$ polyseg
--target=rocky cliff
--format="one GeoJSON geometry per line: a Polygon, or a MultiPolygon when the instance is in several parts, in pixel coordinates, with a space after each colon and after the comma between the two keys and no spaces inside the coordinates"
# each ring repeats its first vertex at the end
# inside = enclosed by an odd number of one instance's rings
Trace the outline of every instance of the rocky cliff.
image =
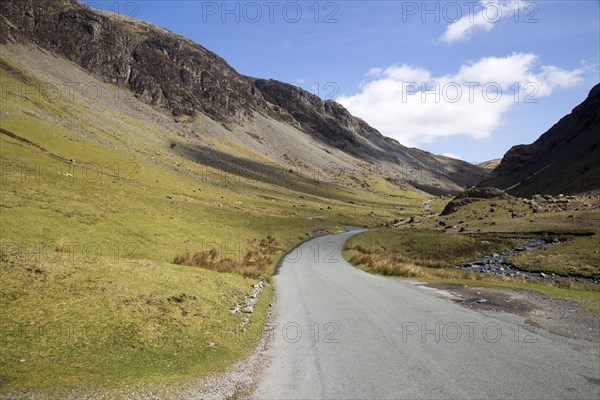
{"type": "Polygon", "coordinates": [[[186,39],[156,26],[120,16],[97,12],[74,0],[14,0],[3,5],[2,12],[4,20],[0,27],[2,42],[27,40],[47,50],[61,55],[74,62],[101,79],[119,86],[128,88],[146,103],[165,107],[176,116],[186,115],[193,116],[198,112],[203,112],[217,120],[243,123],[249,116],[250,109],[265,109],[265,103],[260,94],[248,79],[238,73],[217,55],[186,39]]]}

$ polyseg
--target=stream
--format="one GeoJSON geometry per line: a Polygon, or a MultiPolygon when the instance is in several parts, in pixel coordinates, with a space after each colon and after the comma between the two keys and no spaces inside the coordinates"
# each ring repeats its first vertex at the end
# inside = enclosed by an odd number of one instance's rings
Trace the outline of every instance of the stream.
{"type": "Polygon", "coordinates": [[[489,255],[467,262],[459,264],[458,267],[471,271],[502,276],[508,276],[512,277],[521,276],[532,280],[552,282],[567,278],[576,282],[589,283],[600,283],[596,279],[580,277],[565,277],[550,273],[530,272],[517,269],[506,262],[506,258],[511,255],[526,251],[532,251],[552,246],[553,244],[540,239],[531,239],[523,246],[505,251],[501,253],[496,253],[489,255]]]}

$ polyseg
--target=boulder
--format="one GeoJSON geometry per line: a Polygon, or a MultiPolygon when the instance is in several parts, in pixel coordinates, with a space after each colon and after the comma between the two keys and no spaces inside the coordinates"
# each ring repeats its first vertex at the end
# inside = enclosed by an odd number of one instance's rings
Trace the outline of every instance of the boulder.
{"type": "Polygon", "coordinates": [[[472,188],[458,195],[448,203],[440,215],[448,215],[453,213],[463,206],[471,203],[479,199],[510,199],[511,197],[505,192],[499,189],[493,188],[472,188]]]}

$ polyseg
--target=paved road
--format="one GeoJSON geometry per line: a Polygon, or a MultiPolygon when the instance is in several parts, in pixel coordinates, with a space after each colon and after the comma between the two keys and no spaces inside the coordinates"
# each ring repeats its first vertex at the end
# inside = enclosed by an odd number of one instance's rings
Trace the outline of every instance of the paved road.
{"type": "Polygon", "coordinates": [[[458,398],[487,399],[543,399],[600,398],[600,360],[597,346],[565,339],[542,331],[532,335],[516,317],[508,314],[484,315],[397,279],[374,276],[352,267],[341,258],[340,250],[351,232],[317,239],[304,243],[294,252],[287,256],[274,280],[277,292],[273,337],[267,352],[269,362],[253,397],[261,399],[417,399],[458,398]]]}

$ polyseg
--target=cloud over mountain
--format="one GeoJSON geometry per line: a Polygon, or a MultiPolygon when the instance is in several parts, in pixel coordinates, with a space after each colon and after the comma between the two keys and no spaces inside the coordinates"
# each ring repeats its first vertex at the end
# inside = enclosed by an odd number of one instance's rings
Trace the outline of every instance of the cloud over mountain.
{"type": "Polygon", "coordinates": [[[367,80],[361,84],[360,92],[354,95],[341,97],[337,100],[352,113],[364,119],[383,133],[411,146],[434,142],[439,137],[459,135],[467,135],[475,139],[486,139],[503,124],[503,116],[519,103],[537,103],[540,98],[550,96],[555,89],[571,87],[581,82],[585,69],[568,70],[552,65],[539,65],[539,56],[529,53],[514,53],[505,57],[485,57],[461,66],[456,73],[442,76],[435,76],[429,71],[423,68],[404,64],[372,69],[367,74],[367,80]]]}

